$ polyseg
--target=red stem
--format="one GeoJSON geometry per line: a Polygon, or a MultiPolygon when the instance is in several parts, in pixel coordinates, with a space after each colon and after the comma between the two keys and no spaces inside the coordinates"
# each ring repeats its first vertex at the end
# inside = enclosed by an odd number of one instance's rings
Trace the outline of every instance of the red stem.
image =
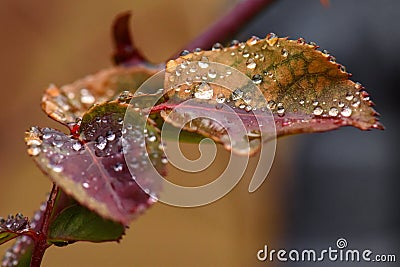
{"type": "MultiPolygon", "coordinates": [[[[275,1],[273,0],[242,0],[233,8],[223,16],[205,31],[184,48],[190,51],[196,48],[208,49],[216,42],[225,40],[236,32],[253,18],[268,5],[275,1]]],[[[171,59],[175,58],[179,55],[175,55],[171,59]]]]}
{"type": "Polygon", "coordinates": [[[47,201],[46,209],[45,209],[43,217],[40,224],[39,229],[36,233],[36,238],[34,238],[34,246],[30,266],[33,267],[39,267],[43,258],[45,251],[50,245],[47,241],[47,236],[50,223],[50,219],[53,211],[56,198],[59,190],[58,186],[57,186],[53,182],[53,186],[51,192],[47,201]]]}

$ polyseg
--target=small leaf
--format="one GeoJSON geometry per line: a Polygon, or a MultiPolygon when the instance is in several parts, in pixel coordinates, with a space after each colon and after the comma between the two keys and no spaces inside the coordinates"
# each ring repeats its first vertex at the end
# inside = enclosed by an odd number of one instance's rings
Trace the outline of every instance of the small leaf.
{"type": "Polygon", "coordinates": [[[23,234],[24,234],[30,230],[29,222],[28,218],[23,216],[23,215],[19,213],[14,216],[10,215],[6,218],[1,218],[0,216],[0,245],[9,241],[23,234]]]}
{"type": "MultiPolygon", "coordinates": [[[[353,126],[362,130],[383,129],[377,118],[377,114],[367,92],[362,85],[349,80],[350,75],[342,65],[336,63],[334,58],[326,51],[318,51],[316,45],[305,43],[303,39],[296,41],[279,38],[270,33],[265,39],[252,38],[245,43],[240,43],[224,48],[219,46],[211,51],[200,51],[186,54],[167,63],[167,67],[164,87],[168,100],[156,109],[164,110],[161,114],[166,121],[178,127],[183,126],[185,130],[196,132],[224,143],[228,149],[230,144],[221,140],[222,133],[215,133],[216,124],[198,118],[189,125],[187,119],[194,116],[190,114],[190,110],[198,110],[198,114],[217,116],[217,113],[223,112],[226,118],[241,118],[250,137],[255,129],[254,115],[272,112],[275,123],[269,128],[276,128],[277,136],[299,133],[328,131],[343,126],[353,126]],[[232,68],[248,77],[247,81],[238,81],[232,74],[232,68]],[[195,100],[180,110],[170,114],[173,108],[190,99],[195,100]],[[226,105],[231,107],[230,111],[220,109],[221,98],[226,105]],[[260,95],[252,89],[255,85],[260,89],[260,95]],[[214,68],[216,62],[221,67],[214,68]]],[[[257,145],[250,152],[257,150],[257,145]]]]}
{"type": "Polygon", "coordinates": [[[48,240],[53,243],[64,242],[86,241],[95,242],[118,241],[124,233],[125,227],[122,225],[113,221],[107,220],[104,219],[95,213],[76,203],[61,211],[51,223],[48,234],[49,236],[48,240]]]}
{"type": "Polygon", "coordinates": [[[126,90],[133,92],[148,78],[157,72],[158,70],[154,68],[139,66],[127,68],[123,67],[117,67],[103,70],[93,75],[90,75],[71,84],[63,86],[59,88],[51,84],[42,97],[42,110],[53,119],[63,124],[67,125],[72,124],[82,117],[85,112],[93,105],[107,101],[117,97],[121,92],[126,90]]]}
{"type": "Polygon", "coordinates": [[[128,150],[123,152],[122,124],[127,104],[114,101],[94,106],[84,114],[79,131],[81,135],[79,139],[52,129],[46,128],[41,129],[33,127],[27,134],[26,139],[28,150],[38,165],[53,181],[82,205],[94,211],[103,217],[126,225],[155,201],[136,184],[135,177],[149,177],[148,192],[156,195],[159,190],[159,185],[151,183],[151,175],[153,175],[153,166],[148,166],[146,161],[141,160],[149,157],[159,172],[164,173],[163,152],[159,145],[159,132],[152,124],[147,124],[147,134],[138,126],[145,122],[145,118],[138,112],[131,112],[130,114],[138,124],[130,125],[136,136],[127,135],[133,140],[124,140],[131,144],[128,150]],[[137,162],[127,162],[135,171],[131,173],[125,160],[124,153],[137,162]],[[145,136],[154,136],[155,141],[145,145],[139,140],[145,140],[145,136]]]}

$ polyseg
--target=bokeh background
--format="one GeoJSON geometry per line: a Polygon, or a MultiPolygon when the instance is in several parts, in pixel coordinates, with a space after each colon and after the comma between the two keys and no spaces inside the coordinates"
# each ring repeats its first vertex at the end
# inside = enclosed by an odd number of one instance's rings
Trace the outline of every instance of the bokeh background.
{"type": "MultiPolygon", "coordinates": [[[[398,46],[400,40],[399,1],[393,0],[378,1],[332,0],[328,9],[317,0],[292,1],[278,0],[237,34],[236,38],[243,41],[252,35],[264,36],[269,32],[293,38],[303,37],[332,52],[353,74],[353,79],[361,82],[371,94],[386,127],[385,131],[362,132],[350,127],[327,133],[292,136],[279,139],[276,158],[271,173],[260,189],[253,194],[246,193],[251,171],[230,194],[213,204],[193,209],[178,208],[157,204],[132,224],[122,242],[102,244],[79,243],[63,248],[50,248],[45,256],[42,266],[292,266],[288,264],[261,263],[256,260],[256,252],[266,244],[272,248],[308,248],[323,249],[333,245],[340,236],[346,238],[352,248],[368,248],[377,253],[395,254],[400,258],[399,174],[398,145],[399,128],[398,119],[398,93],[400,56],[398,46]]],[[[0,0],[0,75],[1,79],[0,132],[0,217],[17,211],[29,216],[44,199],[51,186],[49,181],[39,170],[25,152],[24,131],[32,125],[62,127],[47,118],[40,108],[41,94],[49,83],[65,84],[111,65],[110,25],[115,15],[122,11],[133,10],[133,33],[137,44],[152,62],[161,62],[181,48],[234,5],[236,1],[223,0],[187,1],[180,0],[160,1],[123,0],[107,1],[56,1],[0,0]]],[[[343,266],[348,264],[336,262],[325,266],[343,266]]],[[[220,151],[221,166],[227,153],[220,151]]],[[[297,263],[296,266],[314,266],[310,263],[297,263]]],[[[398,266],[398,262],[393,264],[385,263],[378,266],[398,266]]],[[[8,245],[2,245],[0,249],[1,255],[8,245]]],[[[366,266],[354,263],[350,266],[366,266]]]]}

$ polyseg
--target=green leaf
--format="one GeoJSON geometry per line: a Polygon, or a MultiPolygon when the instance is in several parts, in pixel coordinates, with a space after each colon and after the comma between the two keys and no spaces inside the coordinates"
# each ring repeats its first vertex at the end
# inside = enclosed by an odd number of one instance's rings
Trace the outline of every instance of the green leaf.
{"type": "Polygon", "coordinates": [[[125,231],[125,227],[121,224],[101,217],[95,213],[76,203],[60,212],[52,222],[49,228],[49,236],[48,241],[52,243],[68,242],[81,241],[99,242],[112,241],[117,241],[121,239],[125,231]]]}
{"type": "Polygon", "coordinates": [[[10,232],[0,232],[0,245],[5,243],[9,241],[18,236],[18,234],[10,232]]]}

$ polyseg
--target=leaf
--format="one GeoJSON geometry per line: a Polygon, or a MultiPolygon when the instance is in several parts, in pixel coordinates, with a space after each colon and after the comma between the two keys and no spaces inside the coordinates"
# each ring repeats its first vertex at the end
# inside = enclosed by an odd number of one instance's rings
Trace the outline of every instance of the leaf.
{"type": "Polygon", "coordinates": [[[151,123],[147,125],[147,134],[138,126],[145,123],[145,118],[138,112],[129,112],[136,124],[130,126],[129,131],[133,131],[135,135],[127,134],[125,139],[122,138],[122,124],[127,104],[113,101],[91,107],[83,116],[79,131],[80,135],[79,139],[73,136],[65,134],[56,130],[47,128],[42,129],[34,127],[27,133],[26,140],[28,151],[34,158],[39,167],[59,186],[81,204],[105,218],[127,225],[130,221],[152,204],[155,200],[148,195],[150,194],[157,195],[160,185],[152,183],[153,166],[144,161],[148,156],[157,170],[164,175],[163,151],[159,144],[159,132],[151,123]],[[149,179],[147,186],[149,194],[144,192],[135,181],[136,177],[149,179]],[[134,162],[128,162],[132,175],[125,160],[126,154],[134,162]],[[123,151],[122,141],[130,143],[129,147],[125,146],[123,151]],[[144,145],[145,138],[152,140],[144,145]]]}
{"type": "Polygon", "coordinates": [[[114,99],[123,91],[127,90],[133,92],[148,78],[159,70],[153,67],[136,66],[131,68],[121,67],[110,68],[101,71],[93,75],[90,75],[71,84],[63,86],[59,88],[54,85],[50,85],[46,90],[42,98],[42,108],[45,113],[53,119],[65,125],[74,124],[92,105],[102,103],[109,100],[114,99]]]}
{"type": "Polygon", "coordinates": [[[53,220],[50,225],[48,236],[49,236],[48,240],[53,243],[65,242],[86,241],[95,242],[118,241],[125,232],[125,227],[122,225],[113,221],[104,219],[95,213],[76,203],[62,210],[53,220]]]}
{"type": "Polygon", "coordinates": [[[19,236],[24,234],[30,230],[29,222],[28,218],[23,216],[23,215],[19,213],[14,216],[13,215],[9,215],[6,219],[0,217],[0,245],[9,241],[19,236]]]}
{"type": "MultiPolygon", "coordinates": [[[[221,126],[234,127],[235,122],[225,125],[216,126],[215,122],[210,122],[201,118],[192,121],[189,127],[188,119],[196,117],[189,110],[198,110],[198,114],[217,116],[217,113],[223,112],[226,119],[240,118],[244,123],[249,137],[253,136],[256,128],[255,114],[268,119],[268,113],[272,112],[275,125],[269,124],[269,128],[276,128],[277,136],[299,133],[328,131],[343,126],[353,126],[362,130],[383,129],[377,118],[377,114],[367,92],[361,84],[349,80],[350,75],[343,66],[335,62],[335,58],[326,51],[318,51],[316,45],[305,43],[303,39],[295,41],[277,37],[273,34],[269,34],[266,39],[252,38],[245,43],[235,43],[229,47],[223,48],[219,46],[210,51],[200,51],[189,53],[167,63],[165,82],[165,90],[168,100],[157,108],[166,121],[186,130],[199,133],[221,142],[229,149],[231,144],[222,140],[223,132],[215,132],[215,128],[221,128],[221,126]],[[248,76],[247,81],[239,80],[232,73],[232,69],[248,76]],[[170,114],[172,109],[190,99],[194,100],[170,114]],[[254,89],[256,85],[260,91],[254,89]]],[[[257,146],[252,146],[250,154],[257,150],[257,146]]],[[[263,129],[270,134],[274,129],[263,129]]]]}

